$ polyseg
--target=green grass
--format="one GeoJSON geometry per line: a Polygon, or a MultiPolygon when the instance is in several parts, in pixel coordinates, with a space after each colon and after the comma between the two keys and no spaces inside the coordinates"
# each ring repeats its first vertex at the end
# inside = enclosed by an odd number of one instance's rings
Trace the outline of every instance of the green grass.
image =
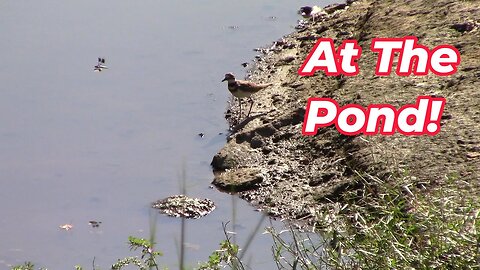
{"type": "Polygon", "coordinates": [[[391,180],[387,183],[371,176],[360,176],[358,180],[364,183],[364,192],[360,197],[356,191],[346,195],[344,204],[331,204],[323,213],[319,213],[318,226],[322,228],[329,241],[335,241],[337,246],[333,248],[327,246],[326,250],[329,255],[325,260],[333,268],[342,269],[480,269],[480,243],[479,224],[480,201],[476,195],[466,193],[465,187],[454,180],[448,178],[442,186],[430,187],[428,191],[421,186],[417,188],[409,182],[408,177],[391,180]],[[342,250],[340,257],[334,251],[342,250]]]}

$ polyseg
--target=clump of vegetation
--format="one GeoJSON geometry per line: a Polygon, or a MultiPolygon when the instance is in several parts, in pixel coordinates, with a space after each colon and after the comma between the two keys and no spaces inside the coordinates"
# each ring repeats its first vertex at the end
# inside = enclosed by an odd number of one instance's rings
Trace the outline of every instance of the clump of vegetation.
{"type": "Polygon", "coordinates": [[[227,223],[223,224],[222,223],[225,236],[225,240],[220,242],[220,249],[213,251],[211,255],[209,256],[209,260],[205,263],[200,263],[198,270],[219,270],[228,266],[234,270],[244,270],[245,268],[242,262],[241,258],[240,249],[238,245],[232,241],[231,235],[227,231],[227,223]]]}
{"type": "MultiPolygon", "coordinates": [[[[34,264],[31,262],[28,261],[26,262],[22,265],[18,265],[13,267],[12,270],[34,270],[34,264]]],[[[40,268],[40,270],[42,270],[45,268],[40,268]]]]}
{"type": "Polygon", "coordinates": [[[204,263],[200,263],[198,270],[219,270],[229,265],[231,269],[238,270],[245,269],[241,260],[238,255],[240,250],[239,246],[230,241],[231,240],[229,237],[225,240],[221,241],[219,249],[214,251],[209,257],[208,261],[204,263]]]}
{"type": "Polygon", "coordinates": [[[154,242],[146,239],[130,236],[128,239],[131,250],[141,249],[141,256],[125,257],[127,258],[120,259],[114,264],[111,267],[112,270],[118,270],[123,268],[129,265],[134,265],[140,270],[154,269],[159,270],[156,258],[163,255],[160,251],[154,251],[154,242]]]}
{"type": "MultiPolygon", "coordinates": [[[[151,240],[129,236],[128,241],[131,250],[136,250],[140,249],[141,251],[139,256],[135,256],[127,257],[120,259],[110,267],[111,270],[119,270],[124,268],[130,265],[135,267],[140,270],[154,269],[159,270],[159,266],[157,262],[157,257],[164,255],[159,251],[154,251],[154,245],[155,243],[151,240]]],[[[34,264],[30,262],[26,262],[22,265],[13,266],[12,270],[35,270],[34,264]]],[[[75,270],[84,270],[83,266],[75,266],[75,270]]],[[[93,270],[97,269],[95,266],[95,258],[93,264],[93,270]]],[[[47,270],[47,268],[39,268],[39,270],[47,270]]]]}
{"type": "MultiPolygon", "coordinates": [[[[370,175],[357,173],[359,181],[364,188],[344,193],[341,202],[326,204],[318,214],[313,232],[302,232],[292,227],[279,231],[272,227],[266,229],[273,237],[272,258],[278,269],[447,269],[480,269],[480,203],[478,195],[467,193],[469,184],[461,181],[456,173],[449,175],[439,184],[426,187],[424,183],[415,183],[415,179],[407,175],[390,178],[386,181],[370,175]]],[[[203,269],[218,269],[227,265],[232,269],[245,269],[238,254],[239,247],[232,243],[226,234],[226,241],[222,242],[220,250],[214,252],[203,269]]]]}
{"type": "Polygon", "coordinates": [[[437,187],[429,187],[428,193],[421,184],[416,186],[412,184],[409,177],[398,178],[394,181],[385,182],[369,175],[363,176],[359,175],[359,179],[364,185],[364,189],[349,192],[344,195],[343,202],[328,204],[318,216],[317,230],[321,231],[322,241],[313,241],[308,234],[290,231],[291,242],[285,242],[278,232],[272,231],[274,242],[274,257],[279,269],[433,269],[480,269],[480,241],[479,224],[480,202],[474,194],[470,195],[465,193],[465,183],[461,183],[454,177],[447,177],[445,183],[437,187]]]}

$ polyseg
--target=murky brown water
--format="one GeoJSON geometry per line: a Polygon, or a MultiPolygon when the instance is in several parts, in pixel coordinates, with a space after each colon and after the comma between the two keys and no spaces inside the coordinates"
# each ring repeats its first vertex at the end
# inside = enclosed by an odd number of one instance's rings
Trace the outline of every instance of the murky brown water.
{"type": "MultiPolygon", "coordinates": [[[[0,12],[0,181],[0,269],[29,260],[51,269],[72,269],[76,263],[90,268],[94,256],[98,266],[105,270],[119,257],[132,255],[126,243],[128,235],[149,237],[149,202],[179,193],[181,169],[186,169],[188,194],[197,197],[207,197],[215,201],[217,209],[207,217],[187,222],[187,260],[190,265],[205,260],[223,238],[221,223],[232,220],[232,201],[230,196],[209,188],[212,175],[209,164],[212,157],[224,144],[227,125],[223,117],[229,94],[221,80],[225,72],[245,73],[240,63],[250,61],[255,54],[251,49],[266,44],[291,31],[298,17],[295,10],[308,1],[256,0],[227,2],[220,0],[198,1],[74,1],[7,1],[2,2],[0,12]],[[94,74],[93,68],[99,56],[106,58],[109,70],[94,74]],[[58,226],[67,223],[75,225],[71,231],[60,230],[58,226]],[[88,223],[89,219],[103,222],[99,228],[92,228],[88,223]],[[201,132],[206,135],[202,138],[196,135],[201,132]]],[[[177,269],[177,247],[180,237],[180,220],[159,216],[156,225],[158,248],[166,253],[160,263],[177,269]]],[[[239,200],[236,205],[237,239],[242,244],[261,216],[244,202],[239,200]]],[[[270,265],[270,237],[259,234],[250,249],[253,264],[266,270],[270,265]]]]}

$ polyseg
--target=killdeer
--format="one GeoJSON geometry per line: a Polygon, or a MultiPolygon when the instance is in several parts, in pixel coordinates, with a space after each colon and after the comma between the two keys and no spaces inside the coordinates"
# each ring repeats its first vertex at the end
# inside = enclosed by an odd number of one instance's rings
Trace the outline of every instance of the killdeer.
{"type": "Polygon", "coordinates": [[[272,85],[272,83],[262,84],[257,84],[253,82],[240,80],[236,80],[234,75],[231,73],[227,73],[222,81],[228,81],[228,89],[231,93],[234,96],[239,99],[240,114],[240,118],[242,114],[241,111],[241,99],[245,98],[249,98],[251,105],[247,117],[248,117],[251,111],[254,102],[251,96],[253,94],[267,87],[272,85]]]}
{"type": "Polygon", "coordinates": [[[303,15],[301,16],[305,18],[309,18],[311,17],[314,22],[317,17],[320,17],[327,14],[325,12],[321,7],[316,6],[310,7],[312,6],[304,6],[299,9],[298,14],[303,15]]]}
{"type": "Polygon", "coordinates": [[[97,65],[94,66],[94,71],[96,72],[100,72],[104,69],[108,69],[108,68],[105,64],[105,59],[100,57],[99,56],[97,65]]]}

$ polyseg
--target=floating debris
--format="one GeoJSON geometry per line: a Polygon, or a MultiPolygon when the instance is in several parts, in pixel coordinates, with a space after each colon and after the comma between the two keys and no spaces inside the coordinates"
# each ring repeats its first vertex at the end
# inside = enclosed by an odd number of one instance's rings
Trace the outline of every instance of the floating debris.
{"type": "Polygon", "coordinates": [[[245,62],[241,64],[243,67],[247,67],[249,65],[247,64],[249,63],[245,62]]]}
{"type": "MultiPolygon", "coordinates": [[[[259,52],[266,55],[266,54],[270,53],[271,49],[270,51],[270,48],[257,48],[253,49],[254,51],[259,52]]],[[[262,56],[258,55],[256,56],[255,57],[255,58],[259,58],[262,56]]]]}
{"type": "Polygon", "coordinates": [[[174,217],[190,218],[197,219],[206,215],[213,211],[216,207],[213,201],[206,199],[191,198],[184,195],[174,195],[161,200],[156,201],[152,203],[152,207],[160,210],[160,212],[169,216],[174,217]]]}
{"type": "Polygon", "coordinates": [[[92,221],[94,220],[88,222],[89,224],[90,225],[94,228],[98,228],[102,222],[100,221],[92,221]]]}
{"type": "Polygon", "coordinates": [[[203,133],[199,133],[198,136],[202,138],[206,135],[203,133]]]}
{"type": "Polygon", "coordinates": [[[63,224],[65,225],[61,225],[58,227],[64,230],[69,231],[71,229],[73,229],[73,225],[71,224],[63,224]]]}

